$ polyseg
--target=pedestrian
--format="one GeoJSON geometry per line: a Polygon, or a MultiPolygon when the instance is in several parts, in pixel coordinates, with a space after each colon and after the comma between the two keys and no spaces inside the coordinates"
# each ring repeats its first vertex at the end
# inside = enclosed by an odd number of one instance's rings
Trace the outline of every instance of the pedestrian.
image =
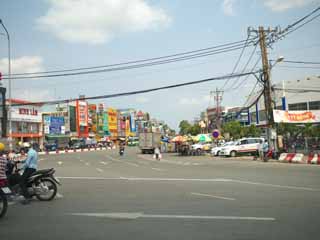
{"type": "Polygon", "coordinates": [[[161,153],[160,149],[157,145],[154,151],[156,160],[160,160],[161,154],[161,153]]]}
{"type": "Polygon", "coordinates": [[[263,151],[263,147],[264,141],[260,141],[258,148],[258,156],[261,161],[263,161],[264,155],[263,151]]]}

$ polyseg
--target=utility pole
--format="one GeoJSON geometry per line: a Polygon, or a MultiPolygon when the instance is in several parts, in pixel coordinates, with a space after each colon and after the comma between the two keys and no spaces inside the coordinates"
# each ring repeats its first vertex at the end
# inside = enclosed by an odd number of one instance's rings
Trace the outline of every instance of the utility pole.
{"type": "MultiPolygon", "coordinates": [[[[264,88],[264,99],[266,116],[267,124],[267,139],[269,144],[273,143],[272,142],[272,135],[271,137],[273,126],[274,128],[273,114],[273,110],[271,93],[270,66],[268,59],[266,33],[271,35],[274,36],[278,33],[279,29],[278,28],[272,29],[271,28],[265,29],[261,26],[260,26],[257,31],[251,28],[248,29],[248,33],[249,35],[252,31],[258,35],[259,39],[259,43],[261,52],[262,64],[262,69],[263,71],[261,76],[264,88]]],[[[274,149],[277,147],[273,145],[274,149]]]]}
{"type": "Polygon", "coordinates": [[[221,115],[221,108],[222,96],[223,92],[222,90],[218,90],[218,89],[217,87],[215,91],[211,91],[211,94],[214,94],[214,98],[216,105],[216,128],[219,129],[220,129],[221,125],[221,119],[220,121],[221,115]]]}

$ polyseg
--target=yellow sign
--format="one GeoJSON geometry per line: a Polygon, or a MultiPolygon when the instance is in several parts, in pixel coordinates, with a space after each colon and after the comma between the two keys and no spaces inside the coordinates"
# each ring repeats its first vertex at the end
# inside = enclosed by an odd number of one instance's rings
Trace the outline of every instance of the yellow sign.
{"type": "Polygon", "coordinates": [[[109,129],[110,133],[115,136],[116,133],[117,135],[117,121],[118,117],[117,110],[112,108],[108,108],[108,119],[109,129]]]}

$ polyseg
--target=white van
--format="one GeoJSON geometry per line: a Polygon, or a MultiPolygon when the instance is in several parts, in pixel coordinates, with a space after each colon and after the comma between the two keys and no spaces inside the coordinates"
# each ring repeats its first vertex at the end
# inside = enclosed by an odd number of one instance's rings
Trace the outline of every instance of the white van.
{"type": "Polygon", "coordinates": [[[219,155],[222,156],[227,156],[234,157],[238,155],[245,154],[258,154],[259,146],[261,144],[264,142],[264,138],[244,138],[239,140],[238,140],[236,144],[234,145],[226,146],[221,149],[219,155]]]}

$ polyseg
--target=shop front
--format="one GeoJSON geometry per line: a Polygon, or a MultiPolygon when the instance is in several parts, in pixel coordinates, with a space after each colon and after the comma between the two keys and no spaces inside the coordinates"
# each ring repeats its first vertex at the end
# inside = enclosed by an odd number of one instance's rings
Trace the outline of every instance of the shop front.
{"type": "Polygon", "coordinates": [[[11,103],[12,105],[11,111],[12,127],[12,133],[11,137],[13,138],[14,147],[19,148],[19,145],[29,142],[27,143],[33,142],[41,145],[41,140],[43,135],[42,130],[42,126],[41,105],[26,105],[31,102],[16,99],[12,99],[11,103]]]}

